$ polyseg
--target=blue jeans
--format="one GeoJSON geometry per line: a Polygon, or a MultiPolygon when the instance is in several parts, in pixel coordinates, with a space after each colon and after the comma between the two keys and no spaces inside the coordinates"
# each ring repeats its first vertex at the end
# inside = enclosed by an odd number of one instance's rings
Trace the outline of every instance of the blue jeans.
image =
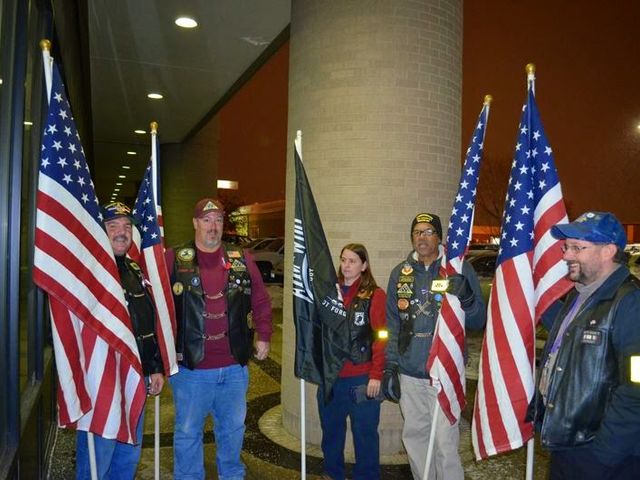
{"type": "MultiPolygon", "coordinates": [[[[136,433],[136,445],[120,442],[114,439],[107,439],[94,434],[94,441],[98,479],[103,480],[111,479],[118,480],[134,479],[141,453],[141,448],[144,420],[144,408],[138,422],[136,433]]],[[[78,431],[76,435],[76,480],[91,480],[91,475],[89,459],[88,440],[87,432],[78,431]]]]}
{"type": "Polygon", "coordinates": [[[216,448],[216,461],[219,480],[240,480],[244,478],[245,468],[240,457],[245,429],[246,406],[246,395],[248,387],[248,367],[236,365],[213,369],[188,369],[180,366],[179,373],[169,378],[173,392],[175,411],[174,454],[174,479],[196,479],[200,480],[205,478],[203,451],[203,429],[208,414],[213,416],[216,448]]]}
{"type": "Polygon", "coordinates": [[[378,425],[380,416],[380,402],[375,400],[367,400],[357,403],[354,393],[356,386],[368,384],[368,375],[338,378],[333,387],[333,396],[326,405],[319,388],[317,397],[322,430],[322,445],[325,472],[334,480],[341,480],[345,479],[344,451],[346,432],[346,417],[350,417],[356,461],[353,471],[353,480],[376,480],[380,478],[378,425]]]}

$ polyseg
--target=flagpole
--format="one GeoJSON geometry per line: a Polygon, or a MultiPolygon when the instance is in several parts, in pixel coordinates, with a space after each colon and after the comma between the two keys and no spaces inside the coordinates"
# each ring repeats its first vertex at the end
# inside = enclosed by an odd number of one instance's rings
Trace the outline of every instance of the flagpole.
{"type": "MultiPolygon", "coordinates": [[[[160,447],[159,443],[160,437],[160,395],[156,394],[154,400],[154,479],[159,480],[160,476],[160,447]]],[[[152,183],[151,188],[155,206],[157,206],[157,193],[156,189],[157,183],[157,158],[156,139],[158,127],[158,123],[154,121],[150,123],[151,139],[151,155],[152,183]]]]}
{"type": "Polygon", "coordinates": [[[40,46],[42,50],[44,69],[46,87],[47,95],[47,101],[49,105],[50,100],[52,84],[52,72],[53,60],[50,54],[51,47],[51,43],[48,39],[44,39],[40,41],[40,46]]]}
{"type": "MultiPolygon", "coordinates": [[[[306,415],[305,400],[306,396],[305,387],[305,380],[301,378],[300,381],[300,430],[301,434],[300,437],[301,445],[300,449],[301,453],[301,479],[306,480],[306,415]]],[[[302,159],[302,131],[297,129],[296,138],[294,142],[296,148],[302,159]]]]}
{"type": "MultiPolygon", "coordinates": [[[[535,439],[535,428],[534,430],[534,434],[527,442],[526,469],[525,480],[533,480],[534,445],[535,439]]],[[[525,68],[527,75],[527,86],[535,96],[535,65],[532,63],[528,63],[525,68]]],[[[532,348],[533,350],[532,373],[532,377],[535,381],[535,358],[536,354],[535,347],[535,315],[532,327],[533,329],[533,337],[534,339],[532,348]]]]}

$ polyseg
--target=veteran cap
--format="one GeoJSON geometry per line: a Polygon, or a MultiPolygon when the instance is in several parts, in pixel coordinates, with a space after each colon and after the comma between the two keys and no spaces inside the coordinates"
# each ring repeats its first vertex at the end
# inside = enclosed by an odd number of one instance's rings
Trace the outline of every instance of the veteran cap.
{"type": "Polygon", "coordinates": [[[194,210],[194,218],[200,218],[211,212],[217,212],[224,216],[224,207],[222,203],[218,200],[213,198],[203,198],[196,203],[194,210]]]}
{"type": "Polygon", "coordinates": [[[434,229],[439,238],[442,239],[442,230],[441,221],[438,215],[427,213],[419,213],[413,220],[411,226],[410,233],[410,237],[416,224],[421,223],[429,223],[434,229]]]}
{"type": "Polygon", "coordinates": [[[565,224],[558,224],[552,227],[551,232],[553,237],[560,240],[569,238],[597,243],[612,244],[616,245],[621,249],[625,248],[627,239],[625,231],[621,223],[612,213],[606,212],[586,212],[581,215],[571,223],[565,224]]]}
{"type": "Polygon", "coordinates": [[[111,202],[101,207],[101,212],[103,219],[103,223],[120,217],[125,217],[129,218],[132,224],[137,224],[137,220],[133,217],[131,209],[128,206],[121,202],[111,202]]]}

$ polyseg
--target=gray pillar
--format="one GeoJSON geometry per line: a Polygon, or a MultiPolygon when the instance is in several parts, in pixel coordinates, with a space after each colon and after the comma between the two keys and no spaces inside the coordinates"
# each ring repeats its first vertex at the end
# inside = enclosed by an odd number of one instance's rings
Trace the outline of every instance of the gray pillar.
{"type": "MultiPolygon", "coordinates": [[[[348,242],[362,242],[370,251],[372,271],[378,283],[386,289],[389,271],[410,252],[410,222],[417,212],[427,210],[441,215],[445,224],[449,217],[460,169],[462,0],[378,0],[297,0],[292,3],[290,54],[286,232],[292,232],[294,209],[294,174],[292,160],[292,143],[298,128],[303,132],[303,159],[332,253],[336,261],[341,247],[348,242]]],[[[299,381],[293,375],[295,332],[292,318],[291,277],[286,276],[284,295],[282,398],[283,424],[290,433],[299,436],[300,418],[299,381]]],[[[397,405],[384,401],[380,427],[382,456],[402,451],[400,434],[402,422],[397,405]]],[[[321,437],[314,386],[307,385],[307,441],[318,444],[321,437]]],[[[287,251],[292,252],[292,238],[287,234],[287,251]]],[[[287,271],[291,272],[291,258],[287,258],[287,271]]]]}

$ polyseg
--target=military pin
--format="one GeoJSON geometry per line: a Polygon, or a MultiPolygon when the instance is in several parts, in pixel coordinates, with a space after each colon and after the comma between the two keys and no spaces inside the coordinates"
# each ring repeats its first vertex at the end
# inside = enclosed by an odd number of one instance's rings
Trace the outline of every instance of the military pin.
{"type": "Polygon", "coordinates": [[[183,292],[184,288],[182,283],[180,282],[175,282],[172,287],[173,293],[177,296],[181,295],[183,292]]]}
{"type": "Polygon", "coordinates": [[[192,286],[197,287],[200,285],[200,278],[198,277],[193,277],[191,281],[192,286]]]}

